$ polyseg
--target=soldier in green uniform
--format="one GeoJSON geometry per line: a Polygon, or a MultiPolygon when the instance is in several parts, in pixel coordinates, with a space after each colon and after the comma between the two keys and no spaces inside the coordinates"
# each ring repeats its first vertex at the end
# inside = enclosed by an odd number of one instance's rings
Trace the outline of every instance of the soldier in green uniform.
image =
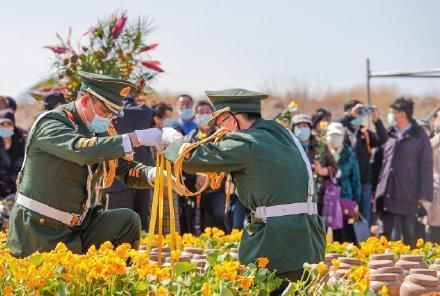
{"type": "MultiPolygon", "coordinates": [[[[242,89],[231,89],[222,91],[206,91],[215,108],[210,124],[227,128],[231,131],[218,144],[208,143],[197,147],[183,163],[183,170],[189,173],[204,172],[226,172],[230,174],[236,187],[236,192],[241,202],[252,211],[250,224],[246,228],[241,239],[239,255],[240,261],[245,264],[253,262],[260,257],[266,257],[270,260],[269,267],[285,278],[292,280],[298,279],[302,273],[304,262],[317,263],[323,260],[325,249],[325,229],[322,217],[317,215],[316,198],[310,165],[306,155],[299,142],[289,130],[273,120],[265,120],[261,118],[261,100],[266,99],[267,95],[242,89]]],[[[184,144],[182,140],[175,140],[165,151],[166,158],[172,161],[176,160],[184,144]]]]}
{"type": "Polygon", "coordinates": [[[139,145],[154,146],[160,149],[181,135],[171,129],[164,130],[154,129],[138,130],[128,134],[109,136],[106,131],[115,117],[123,115],[123,98],[136,91],[136,86],[130,82],[103,75],[81,72],[83,80],[80,91],[76,100],[39,116],[31,129],[26,147],[25,159],[17,181],[18,189],[15,203],[10,218],[10,229],[6,245],[13,255],[20,257],[28,256],[36,251],[48,251],[54,248],[58,242],[64,242],[74,253],[85,253],[92,244],[98,246],[107,240],[116,245],[129,242],[136,249],[140,238],[140,220],[137,214],[129,209],[119,209],[102,211],[102,207],[93,203],[95,189],[112,178],[112,166],[115,177],[129,186],[136,188],[144,188],[154,185],[155,169],[131,160],[133,148],[139,145]]]}

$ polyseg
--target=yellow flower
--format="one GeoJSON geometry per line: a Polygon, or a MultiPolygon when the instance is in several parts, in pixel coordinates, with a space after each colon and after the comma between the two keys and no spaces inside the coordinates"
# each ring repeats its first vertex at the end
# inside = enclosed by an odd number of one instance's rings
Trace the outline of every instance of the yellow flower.
{"type": "Polygon", "coordinates": [[[179,260],[179,258],[182,252],[180,249],[178,249],[174,251],[171,251],[171,258],[173,262],[178,262],[179,260]]]}
{"type": "Polygon", "coordinates": [[[257,258],[258,266],[258,268],[264,268],[268,265],[269,261],[269,259],[265,257],[259,257],[261,258],[257,258]]]}
{"type": "Polygon", "coordinates": [[[341,262],[339,260],[335,259],[333,259],[332,262],[333,270],[335,271],[339,269],[341,264],[341,262]]]}
{"type": "Polygon", "coordinates": [[[13,288],[9,285],[8,285],[4,287],[3,290],[4,295],[9,296],[13,295],[13,288]]]}
{"type": "Polygon", "coordinates": [[[417,241],[416,247],[418,248],[422,248],[424,246],[424,242],[423,238],[419,238],[417,241]]]}
{"type": "Polygon", "coordinates": [[[327,130],[328,126],[329,123],[326,121],[320,121],[319,128],[322,130],[327,130]]]}
{"type": "Polygon", "coordinates": [[[220,264],[214,266],[214,271],[217,277],[218,277],[230,280],[230,281],[235,282],[237,278],[238,274],[238,269],[240,265],[241,264],[237,261],[225,261],[220,264]]]}
{"type": "Polygon", "coordinates": [[[208,282],[204,282],[203,287],[202,285],[201,291],[203,296],[210,296],[212,294],[211,289],[210,283],[208,282]]]}
{"type": "Polygon", "coordinates": [[[389,290],[385,284],[384,286],[382,286],[380,293],[382,296],[389,296],[390,294],[389,295],[389,290]]]}
{"type": "Polygon", "coordinates": [[[328,269],[328,267],[322,262],[318,264],[316,268],[316,269],[320,275],[325,275],[327,273],[328,269]]]}
{"type": "Polygon", "coordinates": [[[165,296],[169,295],[168,291],[162,286],[161,286],[156,290],[154,295],[157,296],[165,296]]]}

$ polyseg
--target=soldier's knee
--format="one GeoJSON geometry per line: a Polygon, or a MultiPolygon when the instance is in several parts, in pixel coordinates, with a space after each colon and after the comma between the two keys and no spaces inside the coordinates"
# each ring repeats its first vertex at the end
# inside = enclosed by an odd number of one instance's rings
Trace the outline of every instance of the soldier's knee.
{"type": "Polygon", "coordinates": [[[122,213],[121,214],[122,218],[125,220],[125,224],[129,226],[134,230],[132,231],[136,231],[140,232],[141,230],[141,221],[139,215],[134,211],[130,209],[120,209],[125,211],[122,213]]]}

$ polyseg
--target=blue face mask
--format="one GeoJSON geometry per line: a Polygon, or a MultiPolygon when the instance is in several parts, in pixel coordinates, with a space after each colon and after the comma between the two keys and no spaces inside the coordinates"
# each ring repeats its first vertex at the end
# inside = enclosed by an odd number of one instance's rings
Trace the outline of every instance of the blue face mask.
{"type": "Polygon", "coordinates": [[[353,119],[352,121],[351,119],[351,124],[355,126],[357,126],[362,125],[363,121],[363,118],[359,116],[358,117],[353,119]]]}
{"type": "Polygon", "coordinates": [[[0,127],[0,137],[2,138],[6,138],[10,137],[14,135],[14,129],[12,128],[8,128],[0,127]]]}
{"type": "Polygon", "coordinates": [[[192,108],[187,108],[179,111],[179,116],[182,120],[186,121],[192,119],[194,115],[194,112],[192,108]]]}
{"type": "Polygon", "coordinates": [[[295,127],[294,132],[295,136],[302,142],[303,142],[307,141],[310,137],[311,133],[311,131],[309,127],[295,127]]]}
{"type": "Polygon", "coordinates": [[[111,119],[99,116],[98,114],[97,116],[92,103],[92,109],[94,113],[94,117],[92,121],[88,124],[88,127],[92,133],[102,133],[106,131],[109,126],[111,122],[111,119]]]}

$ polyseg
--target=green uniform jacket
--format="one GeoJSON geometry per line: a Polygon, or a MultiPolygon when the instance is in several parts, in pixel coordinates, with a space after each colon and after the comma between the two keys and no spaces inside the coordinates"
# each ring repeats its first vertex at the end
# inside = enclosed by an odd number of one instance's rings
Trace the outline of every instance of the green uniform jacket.
{"type": "MultiPolygon", "coordinates": [[[[183,169],[189,173],[202,172],[229,172],[233,179],[239,199],[249,209],[253,210],[261,206],[269,206],[307,201],[308,187],[308,174],[306,165],[288,130],[274,121],[259,119],[249,129],[229,133],[216,145],[210,143],[199,146],[183,164],[183,169]]],[[[305,262],[317,263],[323,260],[325,249],[325,229],[322,217],[315,215],[300,214],[280,217],[271,217],[267,219],[266,223],[253,217],[251,223],[243,233],[239,255],[241,262],[247,264],[253,262],[260,257],[268,257],[270,261],[269,268],[274,269],[279,273],[283,273],[302,269],[305,262]]],[[[165,155],[170,161],[175,161],[182,142],[175,142],[166,150],[165,155]]]]}
{"type": "MultiPolygon", "coordinates": [[[[18,191],[25,196],[36,200],[49,206],[65,212],[81,214],[83,210],[83,205],[87,198],[87,190],[88,164],[93,172],[92,185],[96,182],[102,171],[102,162],[107,160],[118,159],[116,177],[129,186],[137,188],[144,188],[149,187],[146,174],[149,168],[142,164],[134,161],[127,161],[122,158],[125,154],[122,144],[122,135],[97,137],[89,131],[85,124],[81,120],[73,102],[62,106],[44,115],[36,125],[28,140],[27,157],[18,191]],[[67,110],[70,114],[66,114],[63,110],[67,110]]],[[[20,205],[15,204],[10,219],[10,229],[7,241],[7,246],[14,255],[22,257],[29,255],[36,251],[45,251],[53,249],[58,242],[64,242],[73,252],[81,253],[82,249],[80,230],[85,229],[90,222],[90,217],[94,210],[92,206],[81,226],[72,228],[56,220],[43,216],[20,205]]]]}

